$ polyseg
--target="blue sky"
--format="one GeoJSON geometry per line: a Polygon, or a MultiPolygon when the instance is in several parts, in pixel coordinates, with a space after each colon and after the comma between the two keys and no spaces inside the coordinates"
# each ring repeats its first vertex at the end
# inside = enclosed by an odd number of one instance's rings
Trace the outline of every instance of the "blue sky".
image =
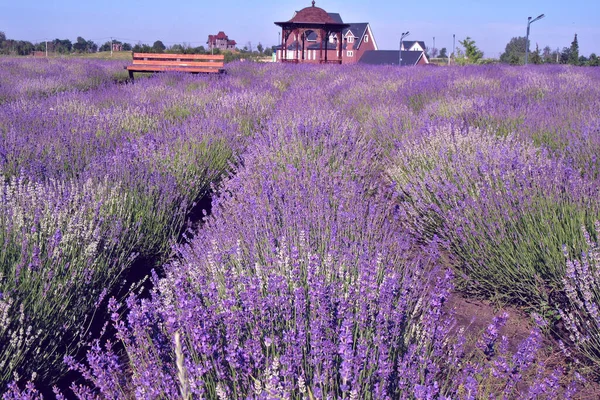
{"type": "MultiPolygon", "coordinates": [[[[10,38],[34,41],[57,38],[75,40],[78,35],[102,44],[111,36],[134,44],[140,41],[151,44],[159,38],[167,45],[186,42],[196,46],[205,44],[208,35],[222,30],[242,46],[247,43],[268,45],[277,44],[278,29],[272,22],[290,20],[294,11],[310,5],[310,0],[279,1],[273,0],[252,1],[238,0],[182,0],[175,2],[160,0],[107,0],[92,2],[76,0],[1,0],[0,15],[0,29],[10,38]]],[[[556,48],[568,47],[577,32],[581,54],[588,56],[591,52],[600,53],[600,0],[547,1],[533,0],[476,1],[472,0],[389,1],[373,0],[317,0],[316,5],[330,12],[339,12],[345,22],[370,22],[379,49],[397,49],[400,32],[410,30],[410,40],[423,40],[431,47],[434,36],[437,48],[452,48],[452,35],[456,33],[456,44],[467,36],[473,38],[486,56],[497,57],[513,36],[525,36],[527,17],[544,13],[547,17],[532,24],[530,37],[532,50],[537,42],[541,48],[547,45],[556,48]]]]}

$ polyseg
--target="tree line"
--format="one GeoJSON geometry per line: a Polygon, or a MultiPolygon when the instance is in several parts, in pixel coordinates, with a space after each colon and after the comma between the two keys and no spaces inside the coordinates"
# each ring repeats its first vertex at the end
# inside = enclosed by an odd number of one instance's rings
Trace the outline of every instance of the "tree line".
{"type": "MultiPolygon", "coordinates": [[[[55,39],[47,42],[33,43],[29,41],[17,40],[7,38],[5,33],[0,30],[0,54],[7,55],[29,55],[36,51],[46,51],[46,45],[48,51],[61,54],[82,53],[90,53],[110,51],[112,46],[116,45],[121,51],[132,51],[142,53],[160,53],[195,54],[221,54],[221,50],[217,49],[209,50],[204,46],[192,46],[188,43],[178,44],[174,44],[168,47],[160,40],[155,41],[152,45],[141,43],[133,44],[117,40],[107,41],[100,46],[91,40],[87,40],[82,37],[77,37],[75,43],[68,39],[55,39]]],[[[272,52],[272,47],[265,47],[260,43],[254,48],[251,42],[247,42],[242,48],[235,50],[237,52],[225,51],[225,57],[232,60],[237,59],[267,56],[271,56],[272,52]]]]}
{"type": "MultiPolygon", "coordinates": [[[[561,50],[557,48],[553,50],[550,46],[545,46],[542,50],[537,43],[534,51],[529,51],[529,63],[534,64],[566,64],[582,66],[600,66],[600,59],[595,53],[591,53],[588,57],[579,53],[579,48],[577,34],[575,34],[574,38],[569,47],[565,47],[561,50]]],[[[515,65],[524,64],[526,50],[528,45],[526,37],[513,37],[507,44],[504,52],[500,57],[501,62],[515,65]]]]}
{"type": "MultiPolygon", "coordinates": [[[[519,37],[513,37],[507,44],[504,51],[500,56],[499,60],[495,59],[483,59],[484,54],[477,46],[474,39],[467,37],[458,43],[463,47],[456,48],[456,54],[452,54],[448,56],[446,48],[442,48],[439,52],[436,48],[427,49],[427,55],[431,58],[439,58],[446,59],[450,56],[458,65],[471,64],[491,63],[498,62],[515,65],[524,65],[527,46],[527,39],[524,35],[519,37]]],[[[574,38],[569,47],[552,49],[550,46],[545,46],[542,50],[537,43],[534,51],[528,50],[528,63],[533,64],[567,64],[579,66],[600,66],[600,57],[593,52],[587,57],[579,52],[577,33],[574,38]]]]}

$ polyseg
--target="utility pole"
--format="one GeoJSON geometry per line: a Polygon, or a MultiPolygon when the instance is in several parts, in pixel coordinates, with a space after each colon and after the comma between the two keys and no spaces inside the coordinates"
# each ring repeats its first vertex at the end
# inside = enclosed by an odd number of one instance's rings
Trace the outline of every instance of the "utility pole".
{"type": "Polygon", "coordinates": [[[434,52],[435,46],[435,35],[433,38],[433,43],[432,54],[434,52]]]}
{"type": "Polygon", "coordinates": [[[408,30],[407,32],[403,32],[401,35],[399,50],[399,65],[401,68],[402,64],[402,45],[403,39],[409,35],[410,33],[408,30]]]}
{"type": "Polygon", "coordinates": [[[113,39],[111,36],[110,40],[111,38],[111,44],[110,48],[111,54],[111,58],[113,55],[113,39]]]}
{"type": "Polygon", "coordinates": [[[452,58],[453,58],[457,57],[455,55],[455,34],[453,34],[453,43],[452,58]]]}
{"type": "Polygon", "coordinates": [[[526,46],[525,61],[525,65],[529,64],[528,63],[529,43],[529,39],[530,27],[531,23],[532,23],[540,19],[544,18],[545,14],[542,14],[532,20],[532,17],[528,17],[527,29],[526,32],[526,46]]]}
{"type": "Polygon", "coordinates": [[[45,41],[45,53],[47,59],[48,56],[48,43],[46,39],[45,41]]]}

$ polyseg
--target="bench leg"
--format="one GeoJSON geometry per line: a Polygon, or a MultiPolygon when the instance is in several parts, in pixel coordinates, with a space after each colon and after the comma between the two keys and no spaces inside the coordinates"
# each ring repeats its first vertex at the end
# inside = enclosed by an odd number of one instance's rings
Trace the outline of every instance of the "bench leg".
{"type": "Polygon", "coordinates": [[[127,71],[129,72],[129,78],[133,83],[134,77],[134,75],[132,70],[127,71]]]}

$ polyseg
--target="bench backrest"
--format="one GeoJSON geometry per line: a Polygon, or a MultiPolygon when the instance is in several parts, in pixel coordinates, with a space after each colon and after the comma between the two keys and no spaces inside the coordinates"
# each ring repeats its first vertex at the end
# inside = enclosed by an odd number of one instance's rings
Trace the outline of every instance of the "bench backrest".
{"type": "Polygon", "coordinates": [[[224,64],[224,55],[177,54],[151,53],[133,53],[133,65],[163,66],[166,67],[203,67],[219,69],[223,68],[224,64]]]}

